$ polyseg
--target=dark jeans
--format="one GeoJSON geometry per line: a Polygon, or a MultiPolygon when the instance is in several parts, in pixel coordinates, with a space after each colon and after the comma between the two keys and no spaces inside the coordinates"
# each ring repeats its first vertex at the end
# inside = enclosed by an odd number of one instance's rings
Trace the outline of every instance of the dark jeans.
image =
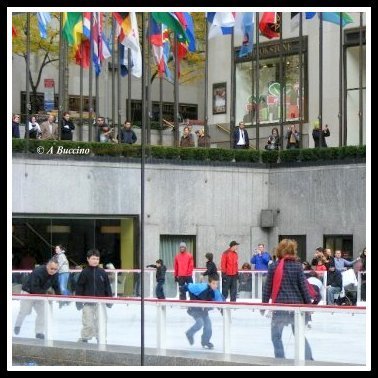
{"type": "MultiPolygon", "coordinates": [[[[284,326],[291,324],[293,335],[295,334],[294,323],[294,316],[288,313],[286,314],[273,314],[271,326],[271,338],[274,348],[274,353],[276,358],[285,358],[285,354],[283,345],[282,340],[282,334],[284,326]]],[[[313,360],[311,348],[306,338],[305,339],[305,360],[313,360]]]]}
{"type": "Polygon", "coordinates": [[[234,149],[248,149],[248,146],[244,145],[235,145],[234,149]]]}
{"type": "Polygon", "coordinates": [[[159,299],[165,299],[164,291],[163,290],[163,286],[165,282],[165,280],[161,280],[157,282],[156,291],[156,297],[159,299]]]}
{"type": "Polygon", "coordinates": [[[179,299],[182,300],[186,300],[186,292],[184,288],[185,283],[193,283],[193,281],[192,276],[180,276],[178,277],[179,291],[179,299]]]}
{"type": "MultiPolygon", "coordinates": [[[[188,335],[193,337],[195,333],[201,329],[203,326],[203,332],[201,338],[201,344],[203,345],[208,344],[212,335],[212,326],[210,318],[209,318],[207,310],[201,310],[201,314],[196,314],[190,315],[195,319],[195,323],[187,332],[188,335]]],[[[199,310],[197,307],[195,310],[199,310]]],[[[190,314],[190,311],[187,312],[190,314]]]]}
{"type": "Polygon", "coordinates": [[[222,294],[226,300],[228,296],[228,292],[230,291],[230,301],[236,301],[237,291],[237,283],[238,275],[231,276],[227,275],[223,275],[222,278],[222,294]]]}

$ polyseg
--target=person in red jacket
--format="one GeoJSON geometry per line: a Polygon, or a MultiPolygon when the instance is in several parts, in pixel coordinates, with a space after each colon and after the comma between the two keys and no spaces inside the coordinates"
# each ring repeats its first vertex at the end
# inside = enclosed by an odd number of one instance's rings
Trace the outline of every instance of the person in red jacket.
{"type": "Polygon", "coordinates": [[[175,256],[174,263],[174,272],[175,280],[179,285],[179,300],[186,300],[186,296],[185,285],[187,283],[193,283],[192,274],[194,265],[193,258],[192,254],[187,251],[187,247],[185,242],[181,242],[179,246],[181,251],[175,256]]]}
{"type": "Polygon", "coordinates": [[[223,252],[221,260],[222,284],[222,294],[226,300],[228,296],[228,292],[230,291],[230,301],[236,301],[237,291],[238,267],[238,258],[237,249],[239,244],[235,241],[231,241],[229,245],[230,248],[223,252]]]}

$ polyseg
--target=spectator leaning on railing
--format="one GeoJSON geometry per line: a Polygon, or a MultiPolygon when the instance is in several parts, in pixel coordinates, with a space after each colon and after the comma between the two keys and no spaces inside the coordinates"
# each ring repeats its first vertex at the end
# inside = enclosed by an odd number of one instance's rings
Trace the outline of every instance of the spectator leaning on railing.
{"type": "Polygon", "coordinates": [[[335,253],[334,261],[336,270],[341,271],[343,271],[347,269],[347,267],[349,267],[353,266],[354,263],[360,260],[360,257],[358,257],[354,260],[352,261],[348,261],[345,259],[341,257],[341,252],[340,250],[336,250],[335,253]]]}

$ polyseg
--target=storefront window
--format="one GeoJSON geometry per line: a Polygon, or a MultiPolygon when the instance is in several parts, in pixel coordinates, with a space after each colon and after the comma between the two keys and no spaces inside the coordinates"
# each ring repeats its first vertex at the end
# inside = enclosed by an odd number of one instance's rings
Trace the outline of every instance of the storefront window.
{"type": "MultiPolygon", "coordinates": [[[[260,47],[259,73],[259,93],[256,92],[256,61],[253,55],[253,62],[249,61],[236,62],[236,120],[239,121],[243,120],[246,124],[256,124],[256,112],[259,108],[259,124],[272,124],[280,122],[281,103],[280,94],[280,65],[279,48],[274,44],[269,42],[267,47],[260,47]]],[[[302,97],[300,94],[300,81],[299,54],[295,52],[298,46],[298,41],[285,42],[284,49],[285,53],[282,60],[283,103],[283,122],[299,121],[299,103],[302,98],[303,120],[307,122],[307,83],[306,79],[307,75],[306,53],[303,53],[302,60],[303,65],[302,76],[302,97]],[[292,51],[292,55],[287,53],[292,51]]],[[[305,52],[305,46],[301,46],[305,52]]]]}

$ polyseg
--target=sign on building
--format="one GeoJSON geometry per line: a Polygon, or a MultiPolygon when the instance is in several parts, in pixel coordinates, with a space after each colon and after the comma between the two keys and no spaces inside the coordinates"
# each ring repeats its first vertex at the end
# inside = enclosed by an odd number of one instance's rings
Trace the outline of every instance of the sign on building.
{"type": "Polygon", "coordinates": [[[44,79],[44,110],[46,111],[50,111],[54,109],[54,79],[44,79]]]}

